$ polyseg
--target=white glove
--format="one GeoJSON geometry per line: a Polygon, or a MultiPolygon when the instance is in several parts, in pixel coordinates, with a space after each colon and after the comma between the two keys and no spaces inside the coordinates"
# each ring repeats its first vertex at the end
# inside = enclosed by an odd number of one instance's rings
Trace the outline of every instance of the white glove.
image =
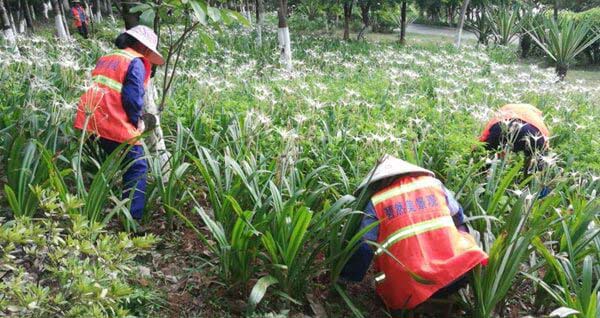
{"type": "Polygon", "coordinates": [[[137,128],[140,133],[143,133],[145,130],[145,124],[141,117],[138,121],[138,123],[137,128]]]}

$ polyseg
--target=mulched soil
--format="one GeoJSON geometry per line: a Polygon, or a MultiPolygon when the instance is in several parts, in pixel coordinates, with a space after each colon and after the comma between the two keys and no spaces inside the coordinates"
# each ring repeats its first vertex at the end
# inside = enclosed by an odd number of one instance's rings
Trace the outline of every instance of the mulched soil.
{"type": "MultiPolygon", "coordinates": [[[[140,264],[150,270],[150,277],[140,279],[140,284],[160,291],[165,300],[162,310],[157,316],[162,317],[245,317],[247,293],[242,293],[240,288],[231,288],[220,283],[212,269],[216,258],[211,256],[210,252],[194,231],[185,226],[177,219],[173,219],[173,226],[169,226],[162,213],[160,217],[156,215],[148,231],[158,236],[161,240],[151,257],[142,259],[140,264]]],[[[327,275],[315,280],[315,288],[308,297],[310,303],[301,308],[291,308],[289,316],[297,318],[318,317],[353,317],[352,313],[338,293],[327,288],[327,275]]],[[[343,283],[348,294],[358,308],[370,318],[385,318],[392,317],[385,311],[385,306],[375,292],[374,273],[372,269],[361,283],[343,283]]],[[[522,317],[534,311],[529,301],[533,293],[531,284],[523,279],[520,284],[516,284],[513,293],[524,297],[512,297],[508,304],[501,308],[500,317],[522,317]]],[[[435,318],[448,317],[465,317],[466,313],[456,303],[441,300],[429,302],[421,306],[407,317],[435,318]]],[[[194,225],[202,224],[199,215],[186,215],[194,225]]],[[[276,308],[277,300],[268,298],[266,307],[276,308]]],[[[254,282],[250,282],[246,289],[250,290],[254,282]]],[[[269,308],[263,308],[267,313],[269,308]]]]}

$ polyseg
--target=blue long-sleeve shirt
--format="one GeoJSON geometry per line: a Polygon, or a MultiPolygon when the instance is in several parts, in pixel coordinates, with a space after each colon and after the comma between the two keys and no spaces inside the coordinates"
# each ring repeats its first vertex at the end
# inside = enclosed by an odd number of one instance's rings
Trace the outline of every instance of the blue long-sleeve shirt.
{"type": "Polygon", "coordinates": [[[130,64],[122,88],[121,94],[123,107],[131,123],[137,127],[140,116],[141,118],[144,104],[144,96],[145,92],[144,85],[144,80],[146,76],[146,70],[143,61],[139,58],[134,58],[130,64]]]}
{"type": "MultiPolygon", "coordinates": [[[[379,224],[374,227],[362,237],[363,241],[356,252],[353,255],[345,266],[341,274],[342,278],[352,281],[362,281],[368,270],[374,256],[374,253],[372,249],[365,241],[377,241],[379,233],[379,224]]],[[[440,183],[446,196],[447,204],[455,224],[458,227],[464,224],[464,214],[462,206],[458,203],[450,191],[445,187],[440,183]]],[[[371,201],[366,206],[360,228],[362,229],[378,221],[374,206],[371,201]]]]}

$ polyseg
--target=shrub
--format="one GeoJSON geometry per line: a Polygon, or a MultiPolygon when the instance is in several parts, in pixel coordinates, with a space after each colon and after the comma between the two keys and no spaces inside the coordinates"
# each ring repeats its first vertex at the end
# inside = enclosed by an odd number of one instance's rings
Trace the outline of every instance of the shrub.
{"type": "Polygon", "coordinates": [[[532,27],[532,33],[530,33],[535,43],[546,52],[546,54],[556,63],[556,71],[561,80],[565,77],[568,69],[574,62],[577,56],[589,47],[600,38],[600,35],[593,30],[585,23],[581,23],[566,19],[557,21],[546,18],[540,26],[532,27]]]}
{"type": "MultiPolygon", "coordinates": [[[[595,32],[600,32],[600,8],[595,8],[583,12],[577,13],[574,17],[577,22],[586,23],[590,26],[591,29],[597,31],[595,32]]],[[[600,64],[600,41],[597,41],[589,47],[585,52],[590,62],[594,64],[600,64]]],[[[592,38],[593,34],[588,34],[588,38],[592,38]]]]}
{"type": "Polygon", "coordinates": [[[126,317],[134,314],[143,315],[154,308],[149,304],[156,303],[157,295],[152,292],[147,292],[131,282],[134,277],[135,257],[145,253],[158,241],[153,235],[132,238],[124,233],[117,234],[107,233],[98,224],[89,222],[81,215],[67,215],[64,211],[64,203],[59,200],[57,194],[43,191],[40,198],[41,204],[48,216],[42,220],[23,217],[6,222],[0,220],[0,315],[27,317],[126,317]],[[138,308],[145,308],[143,312],[138,312],[138,308]]]}

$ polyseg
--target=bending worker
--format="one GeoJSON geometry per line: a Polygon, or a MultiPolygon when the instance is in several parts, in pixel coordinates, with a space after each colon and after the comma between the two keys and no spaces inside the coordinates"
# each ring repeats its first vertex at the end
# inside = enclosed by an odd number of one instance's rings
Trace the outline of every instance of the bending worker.
{"type": "Polygon", "coordinates": [[[74,0],[73,5],[71,10],[74,20],[74,24],[77,29],[79,34],[83,36],[86,40],[88,38],[87,17],[85,10],[81,5],[80,0],[74,0]]]}
{"type": "Polygon", "coordinates": [[[491,150],[510,144],[514,152],[523,152],[528,159],[535,153],[547,149],[550,136],[550,132],[544,123],[542,111],[529,104],[508,104],[499,109],[491,120],[489,121],[480,137],[480,141],[485,143],[486,149],[491,150]]]}
{"type": "Polygon", "coordinates": [[[479,264],[487,262],[488,256],[478,246],[472,236],[467,233],[462,209],[453,196],[435,176],[432,172],[389,155],[385,155],[356,190],[359,194],[363,192],[369,195],[369,201],[366,206],[361,228],[365,228],[375,222],[381,222],[366,234],[363,239],[377,242],[380,247],[374,251],[364,241],[346,265],[342,274],[343,278],[354,281],[359,281],[363,279],[374,256],[377,273],[375,277],[377,292],[392,312],[404,309],[412,309],[421,304],[437,293],[457,291],[465,281],[465,274],[479,264]]]}
{"type": "Polygon", "coordinates": [[[105,153],[110,154],[121,144],[127,143],[132,145],[126,156],[128,163],[128,168],[123,177],[124,192],[123,197],[128,198],[132,188],[135,188],[131,204],[130,211],[133,218],[139,221],[142,217],[145,201],[147,162],[143,159],[144,151],[138,140],[143,130],[142,111],[144,104],[143,100],[147,83],[151,74],[151,65],[164,65],[164,59],[157,50],[157,35],[149,28],[145,26],[136,26],[119,35],[115,43],[119,49],[101,57],[92,73],[93,85],[81,96],[74,124],[75,129],[87,131],[93,135],[92,141],[98,143],[105,153]]]}

